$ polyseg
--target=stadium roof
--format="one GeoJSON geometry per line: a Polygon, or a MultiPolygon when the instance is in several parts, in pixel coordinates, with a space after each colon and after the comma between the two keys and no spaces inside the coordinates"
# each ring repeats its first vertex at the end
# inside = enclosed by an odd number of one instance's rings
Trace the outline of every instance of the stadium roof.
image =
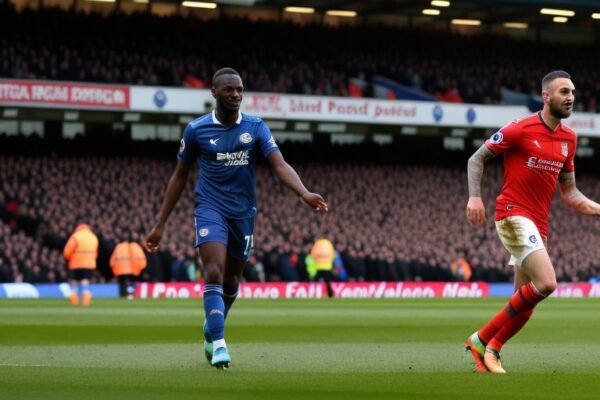
{"type": "Polygon", "coordinates": [[[328,10],[349,10],[356,11],[359,16],[373,14],[394,14],[412,16],[422,16],[424,9],[440,9],[440,15],[435,17],[448,20],[457,18],[466,19],[478,19],[484,23],[523,22],[532,25],[543,25],[552,24],[553,15],[544,15],[539,12],[543,8],[561,9],[574,11],[575,15],[569,18],[570,22],[582,25],[597,26],[600,22],[591,18],[592,13],[600,13],[600,1],[596,0],[494,0],[447,0],[451,4],[447,7],[431,6],[432,0],[371,0],[367,1],[345,0],[231,0],[224,0],[220,3],[252,3],[257,6],[283,9],[288,6],[305,7],[314,8],[316,12],[324,12],[328,10]]]}

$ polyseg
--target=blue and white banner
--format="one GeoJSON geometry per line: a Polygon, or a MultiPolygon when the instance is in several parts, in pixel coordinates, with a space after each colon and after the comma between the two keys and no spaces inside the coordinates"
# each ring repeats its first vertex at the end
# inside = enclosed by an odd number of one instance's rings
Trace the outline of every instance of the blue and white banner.
{"type": "MultiPolygon", "coordinates": [[[[493,105],[449,103],[433,101],[387,100],[346,97],[291,95],[274,93],[246,92],[241,111],[270,119],[393,125],[481,128],[498,129],[513,120],[531,115],[532,111],[525,105],[493,105]]],[[[28,80],[0,79],[0,106],[77,109],[82,108],[98,110],[117,109],[134,112],[183,113],[198,116],[207,112],[215,106],[210,90],[166,87],[100,85],[94,84],[28,80]],[[72,98],[67,96],[75,86],[75,93],[86,93],[72,98]]],[[[600,136],[600,114],[575,112],[564,122],[582,136],[600,136]]]]}
{"type": "MultiPolygon", "coordinates": [[[[0,284],[0,298],[68,298],[70,291],[70,286],[68,283],[52,284],[40,284],[18,283],[9,283],[5,284],[0,284]]],[[[94,297],[99,298],[119,297],[119,289],[117,283],[108,283],[106,284],[91,284],[90,289],[94,297]]]]}

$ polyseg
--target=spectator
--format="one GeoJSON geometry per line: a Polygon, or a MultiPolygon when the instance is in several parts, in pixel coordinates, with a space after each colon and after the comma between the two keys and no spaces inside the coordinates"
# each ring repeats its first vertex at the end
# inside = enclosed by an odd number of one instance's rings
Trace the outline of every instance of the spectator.
{"type": "Polygon", "coordinates": [[[489,34],[466,36],[446,31],[429,31],[422,28],[373,25],[331,27],[321,24],[296,25],[288,22],[262,21],[224,17],[203,21],[176,15],[159,17],[149,13],[128,15],[116,12],[106,16],[92,13],[88,14],[41,7],[17,12],[12,5],[0,5],[0,76],[13,78],[95,82],[144,85],[209,87],[211,78],[209,74],[216,64],[231,64],[244,66],[241,73],[250,91],[342,96],[357,95],[351,79],[358,78],[365,82],[360,91],[360,96],[371,97],[377,92],[371,77],[382,76],[399,83],[437,96],[444,101],[500,104],[502,88],[528,95],[538,91],[538,84],[530,78],[556,66],[543,55],[553,51],[568,55],[570,68],[582,88],[592,88],[581,93],[580,111],[594,111],[597,107],[597,84],[600,80],[600,60],[592,45],[571,45],[520,40],[489,34]],[[214,31],[226,31],[233,37],[245,37],[236,44],[237,53],[233,55],[224,52],[228,38],[217,36],[199,48],[190,47],[186,37],[212,37],[214,31]],[[403,37],[402,47],[398,47],[389,37],[403,37]],[[97,42],[98,34],[103,36],[102,43],[97,42]],[[519,59],[518,69],[513,60],[519,59]]]}
{"type": "MultiPolygon", "coordinates": [[[[318,220],[312,221],[310,211],[299,208],[293,213],[287,213],[284,205],[298,201],[260,164],[257,171],[258,203],[270,205],[257,216],[255,257],[245,278],[256,280],[283,280],[278,264],[281,249],[290,249],[290,254],[298,254],[296,269],[301,280],[308,280],[304,259],[315,239],[322,236],[330,238],[337,246],[350,280],[443,280],[449,277],[451,263],[461,256],[472,266],[472,281],[505,282],[511,280],[512,270],[506,266],[505,250],[498,242],[491,225],[479,232],[462,227],[462,213],[454,204],[466,194],[465,175],[461,160],[444,167],[423,165],[411,159],[411,152],[395,145],[370,150],[367,145],[335,147],[325,152],[318,145],[295,145],[284,150],[289,156],[312,154],[316,161],[294,165],[309,185],[327,194],[335,208],[318,220]],[[359,157],[368,152],[377,155],[377,160],[359,157]],[[319,162],[320,153],[326,153],[330,163],[319,162]]],[[[156,181],[168,179],[170,162],[153,156],[151,143],[139,143],[138,147],[145,156],[84,157],[61,157],[0,155],[0,191],[6,202],[16,202],[41,223],[32,235],[27,234],[17,225],[10,227],[7,214],[0,221],[0,257],[10,266],[14,281],[32,282],[33,278],[60,283],[67,280],[61,253],[78,216],[85,215],[93,222],[99,237],[98,271],[107,280],[112,276],[108,262],[117,241],[129,236],[137,237],[157,212],[156,201],[148,201],[162,193],[163,187],[156,181]],[[158,179],[154,180],[140,179],[149,167],[158,179]],[[42,275],[32,273],[31,269],[37,264],[42,275]]],[[[592,276],[600,274],[600,221],[587,221],[564,207],[556,205],[550,218],[550,230],[564,232],[565,240],[550,239],[548,249],[556,264],[557,279],[561,282],[586,281],[592,276]],[[580,243],[591,244],[581,248],[580,243]]],[[[187,248],[193,243],[194,228],[184,211],[192,207],[192,198],[183,196],[170,219],[175,227],[165,238],[165,251],[148,255],[148,265],[140,279],[156,282],[171,280],[170,266],[178,246],[187,248]]],[[[600,198],[600,183],[594,163],[584,172],[585,159],[579,159],[578,184],[593,198],[600,198]]],[[[492,185],[484,190],[483,197],[491,200],[498,192],[503,169],[497,162],[486,168],[486,177],[492,185]]],[[[3,141],[0,150],[20,148],[3,141]]],[[[26,140],[20,151],[34,150],[26,140]]],[[[91,278],[98,281],[100,274],[91,278]]]]}

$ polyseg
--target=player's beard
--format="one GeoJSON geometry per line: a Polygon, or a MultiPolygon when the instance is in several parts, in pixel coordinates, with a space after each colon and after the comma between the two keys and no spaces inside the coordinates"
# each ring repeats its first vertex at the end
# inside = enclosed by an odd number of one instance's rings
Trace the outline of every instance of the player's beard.
{"type": "Polygon", "coordinates": [[[549,102],[549,110],[552,116],[553,116],[558,119],[565,119],[570,117],[572,112],[572,108],[571,110],[566,110],[562,108],[562,104],[556,105],[551,102],[549,102]]]}

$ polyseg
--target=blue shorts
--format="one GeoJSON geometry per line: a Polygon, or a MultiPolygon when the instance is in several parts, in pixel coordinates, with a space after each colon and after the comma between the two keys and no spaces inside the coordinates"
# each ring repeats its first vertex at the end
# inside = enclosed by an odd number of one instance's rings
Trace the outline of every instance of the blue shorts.
{"type": "Polygon", "coordinates": [[[243,219],[234,219],[225,217],[215,210],[210,208],[200,207],[195,210],[195,219],[196,247],[208,242],[219,242],[226,245],[228,254],[237,259],[246,262],[253,247],[253,236],[255,217],[243,219]]]}

